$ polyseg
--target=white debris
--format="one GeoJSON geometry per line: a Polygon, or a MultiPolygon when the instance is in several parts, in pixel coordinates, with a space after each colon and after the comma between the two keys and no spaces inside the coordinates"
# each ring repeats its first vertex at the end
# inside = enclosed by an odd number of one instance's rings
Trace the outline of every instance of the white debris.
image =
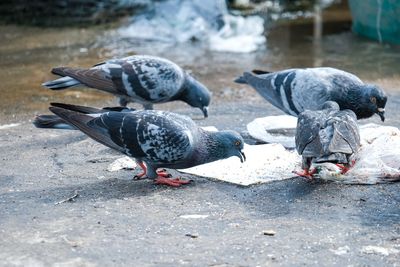
{"type": "Polygon", "coordinates": [[[374,124],[368,124],[360,127],[361,146],[359,152],[354,156],[355,164],[348,172],[343,175],[341,175],[339,170],[332,165],[334,164],[325,163],[322,170],[319,174],[320,178],[330,180],[340,181],[345,183],[364,184],[373,184],[390,181],[400,180],[400,131],[398,128],[390,126],[382,126],[374,124]]]}
{"type": "Polygon", "coordinates": [[[334,253],[336,255],[342,255],[346,254],[350,252],[350,248],[346,245],[347,246],[340,247],[336,249],[330,249],[330,251],[334,253]]]}
{"type": "Polygon", "coordinates": [[[200,128],[203,128],[201,129],[211,132],[216,132],[219,130],[214,126],[205,126],[200,128]]]}
{"type": "MultiPolygon", "coordinates": [[[[331,163],[314,164],[313,167],[318,167],[319,171],[317,177],[328,180],[351,184],[372,184],[400,180],[400,129],[390,126],[383,126],[375,124],[360,125],[361,149],[354,155],[355,163],[349,171],[342,175],[341,170],[335,165],[331,163]]],[[[270,143],[275,142],[280,143],[286,147],[295,147],[294,138],[297,118],[286,115],[280,116],[270,116],[256,119],[246,126],[250,135],[257,140],[270,143]]]]}
{"type": "Polygon", "coordinates": [[[246,17],[227,15],[225,17],[226,22],[227,22],[221,30],[210,34],[209,41],[210,49],[216,51],[220,51],[240,53],[247,53],[255,51],[267,41],[264,35],[264,20],[258,16],[252,16],[246,17]]]}
{"type": "Polygon", "coordinates": [[[255,139],[262,142],[269,143],[279,143],[288,148],[295,148],[295,131],[297,123],[297,117],[292,116],[288,115],[281,115],[279,116],[270,116],[256,119],[251,122],[247,125],[247,129],[250,135],[255,139]]]}
{"type": "Polygon", "coordinates": [[[209,217],[209,215],[195,214],[189,214],[187,215],[183,215],[179,216],[180,218],[187,219],[203,219],[209,217]]]}
{"type": "Polygon", "coordinates": [[[81,53],[87,53],[88,52],[88,48],[82,47],[79,49],[80,54],[81,53]]]}
{"type": "Polygon", "coordinates": [[[361,252],[367,254],[380,254],[384,256],[388,256],[390,254],[396,254],[400,252],[399,250],[392,248],[388,248],[377,246],[364,246],[363,248],[362,246],[361,252]]]}
{"type": "Polygon", "coordinates": [[[300,166],[300,156],[294,151],[288,151],[280,144],[266,144],[264,145],[245,145],[243,150],[246,156],[246,161],[242,164],[239,159],[240,158],[234,157],[205,164],[191,168],[179,170],[182,172],[189,173],[197,175],[216,179],[245,186],[253,184],[270,182],[273,181],[287,179],[296,176],[291,172],[300,166]]]}
{"type": "Polygon", "coordinates": [[[137,165],[135,161],[132,159],[126,156],[125,157],[119,158],[113,162],[107,167],[107,171],[112,172],[114,172],[123,169],[135,169],[137,165]]]}
{"type": "Polygon", "coordinates": [[[19,123],[12,123],[10,124],[0,125],[0,130],[2,129],[6,129],[18,126],[21,124],[19,123]]]}
{"type": "Polygon", "coordinates": [[[255,51],[260,48],[265,44],[266,40],[264,33],[264,19],[258,16],[234,16],[229,13],[224,0],[198,0],[194,1],[176,0],[168,0],[166,1],[155,2],[153,9],[146,13],[140,15],[136,15],[130,25],[123,27],[118,31],[120,36],[124,38],[154,41],[165,44],[176,45],[176,43],[184,43],[196,40],[208,44],[210,50],[243,53],[255,51]]]}

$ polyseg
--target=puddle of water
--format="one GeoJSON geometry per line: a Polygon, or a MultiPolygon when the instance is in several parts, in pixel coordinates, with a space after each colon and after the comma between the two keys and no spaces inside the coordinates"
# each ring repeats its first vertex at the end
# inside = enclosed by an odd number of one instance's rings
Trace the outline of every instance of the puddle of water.
{"type": "Polygon", "coordinates": [[[400,47],[379,44],[353,35],[350,31],[349,15],[340,9],[322,13],[323,24],[321,36],[314,35],[316,30],[313,18],[274,22],[267,34],[266,48],[254,53],[234,54],[208,51],[198,44],[183,44],[168,48],[156,43],[141,43],[115,37],[113,26],[97,26],[85,29],[77,28],[64,28],[60,29],[13,26],[0,26],[0,93],[0,123],[4,124],[30,118],[35,114],[46,112],[49,101],[59,101],[98,106],[113,105],[117,103],[110,95],[90,89],[75,89],[55,92],[41,87],[41,83],[53,77],[49,72],[52,67],[61,65],[78,66],[90,66],[107,58],[125,56],[133,54],[150,54],[166,57],[189,69],[213,91],[213,104],[227,100],[248,99],[263,101],[253,92],[231,82],[244,71],[256,68],[270,70],[277,70],[292,67],[329,66],[340,68],[355,73],[363,79],[377,83],[387,90],[400,91],[400,47]]]}

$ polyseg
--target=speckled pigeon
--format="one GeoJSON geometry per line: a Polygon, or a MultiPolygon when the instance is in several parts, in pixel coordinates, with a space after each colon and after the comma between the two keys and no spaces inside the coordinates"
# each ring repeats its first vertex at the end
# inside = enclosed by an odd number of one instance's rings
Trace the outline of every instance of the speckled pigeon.
{"type": "Polygon", "coordinates": [[[384,115],[387,97],[384,91],[375,85],[364,84],[357,76],[347,72],[333,68],[325,67],[318,68],[291,69],[275,72],[268,72],[256,70],[251,73],[246,71],[242,76],[235,80],[238,83],[245,83],[251,85],[260,94],[273,105],[277,107],[288,114],[296,116],[305,110],[320,110],[323,104],[327,101],[334,101],[338,103],[341,109],[349,109],[355,112],[358,119],[368,118],[377,113],[383,122],[385,118],[384,115]]]}
{"type": "Polygon", "coordinates": [[[180,100],[185,102],[191,106],[201,109],[206,118],[208,115],[208,108],[211,97],[209,90],[202,84],[173,62],[163,58],[151,56],[137,55],[119,59],[113,59],[98,64],[89,69],[83,68],[59,67],[52,69],[52,73],[62,76],[61,78],[43,83],[42,85],[53,90],[59,90],[68,88],[72,86],[83,85],[110,93],[120,97],[120,105],[125,106],[130,102],[134,102],[141,103],[145,109],[152,109],[154,103],[163,103],[176,100],[180,100]]]}
{"type": "Polygon", "coordinates": [[[302,164],[303,172],[296,172],[296,174],[310,178],[312,177],[316,170],[309,171],[311,164],[316,163],[330,162],[335,163],[345,172],[351,164],[350,156],[357,152],[360,146],[360,139],[359,130],[357,122],[357,118],[354,112],[348,109],[344,110],[340,110],[339,105],[335,102],[331,101],[327,101],[320,111],[313,111],[307,110],[299,114],[297,125],[295,139],[297,152],[302,155],[302,164]]]}
{"type": "MultiPolygon", "coordinates": [[[[67,122],[56,115],[37,115],[33,121],[33,124],[38,128],[64,129],[68,129],[77,130],[77,128],[67,122]]],[[[94,116],[111,111],[122,112],[132,112],[136,110],[132,108],[122,107],[106,107],[101,109],[90,107],[75,105],[66,104],[60,103],[52,103],[53,106],[64,108],[75,111],[85,114],[89,114],[90,116],[94,116]]]]}
{"type": "Polygon", "coordinates": [[[179,179],[169,179],[166,171],[156,171],[161,168],[183,169],[234,156],[239,157],[242,163],[246,158],[242,151],[244,144],[242,137],[237,132],[231,131],[210,132],[200,128],[188,117],[165,111],[142,110],[130,112],[123,112],[111,111],[94,116],[82,113],[74,105],[70,110],[67,104],[60,105],[56,104],[49,109],[65,121],[74,126],[93,139],[109,147],[134,158],[144,171],[138,177],[146,176],[155,180],[159,184],[166,184],[172,186],[188,183],[179,179]]]}

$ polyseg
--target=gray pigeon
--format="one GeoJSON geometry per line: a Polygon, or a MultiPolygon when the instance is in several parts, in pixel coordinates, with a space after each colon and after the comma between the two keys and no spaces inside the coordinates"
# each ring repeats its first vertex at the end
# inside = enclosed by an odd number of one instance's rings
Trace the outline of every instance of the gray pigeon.
{"type": "Polygon", "coordinates": [[[341,109],[349,109],[355,112],[358,119],[368,118],[377,113],[383,122],[385,118],[384,115],[387,97],[383,90],[376,86],[363,83],[359,78],[352,74],[338,69],[325,67],[318,68],[290,69],[277,72],[268,72],[257,70],[251,72],[245,72],[242,76],[235,80],[238,83],[243,83],[251,85],[260,94],[273,105],[277,107],[286,113],[292,115],[297,116],[305,110],[320,110],[323,104],[327,101],[334,101],[338,103],[341,109]]]}
{"type": "Polygon", "coordinates": [[[357,118],[354,112],[350,110],[340,110],[339,106],[336,102],[328,101],[322,106],[322,110],[318,111],[311,111],[307,110],[299,114],[295,138],[296,148],[299,154],[302,155],[302,164],[303,172],[295,172],[300,176],[311,178],[316,170],[310,172],[309,170],[312,163],[317,163],[330,162],[335,163],[345,172],[351,164],[350,160],[350,156],[357,152],[360,146],[360,139],[359,130],[357,122],[357,118]]]}
{"type": "Polygon", "coordinates": [[[156,171],[161,168],[183,169],[234,156],[239,157],[242,163],[246,157],[242,151],[244,144],[242,137],[237,132],[231,131],[210,132],[200,128],[188,117],[165,111],[142,110],[129,112],[123,112],[111,111],[95,115],[85,114],[85,111],[80,112],[78,107],[65,104],[52,104],[51,111],[65,121],[100,143],[134,158],[144,171],[139,177],[145,176],[156,179],[156,183],[178,186],[189,182],[176,179],[168,179],[166,171],[156,171]]]}
{"type": "Polygon", "coordinates": [[[136,55],[120,59],[113,59],[98,64],[89,69],[81,68],[61,67],[53,68],[52,73],[62,76],[61,78],[43,83],[42,85],[53,90],[59,90],[68,88],[72,86],[83,85],[110,93],[120,97],[120,105],[125,106],[130,102],[134,102],[141,103],[145,109],[152,109],[154,103],[163,103],[176,100],[180,100],[185,102],[191,106],[201,109],[206,118],[208,115],[208,107],[210,103],[211,94],[206,87],[177,65],[167,59],[151,56],[136,55]]]}

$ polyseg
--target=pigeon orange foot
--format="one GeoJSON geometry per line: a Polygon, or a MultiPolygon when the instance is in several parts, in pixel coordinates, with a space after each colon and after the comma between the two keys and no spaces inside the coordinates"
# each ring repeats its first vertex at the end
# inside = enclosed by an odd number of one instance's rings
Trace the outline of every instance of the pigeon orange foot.
{"type": "MultiPolygon", "coordinates": [[[[145,178],[145,177],[147,173],[147,166],[142,163],[138,163],[138,164],[142,169],[143,171],[140,173],[134,176],[135,181],[136,180],[140,179],[145,178]]],[[[160,169],[162,170],[157,170],[157,175],[162,177],[169,178],[173,176],[167,172],[165,169],[160,169]]]]}
{"type": "Polygon", "coordinates": [[[311,170],[311,171],[308,169],[304,169],[301,171],[293,171],[293,173],[299,176],[304,177],[308,180],[310,181],[313,180],[313,174],[315,174],[317,170],[315,169],[311,170]]]}
{"type": "Polygon", "coordinates": [[[164,176],[159,176],[155,181],[156,184],[166,185],[174,187],[178,187],[184,184],[188,184],[192,181],[188,180],[182,180],[179,178],[172,178],[174,179],[163,177],[164,176]]]}

